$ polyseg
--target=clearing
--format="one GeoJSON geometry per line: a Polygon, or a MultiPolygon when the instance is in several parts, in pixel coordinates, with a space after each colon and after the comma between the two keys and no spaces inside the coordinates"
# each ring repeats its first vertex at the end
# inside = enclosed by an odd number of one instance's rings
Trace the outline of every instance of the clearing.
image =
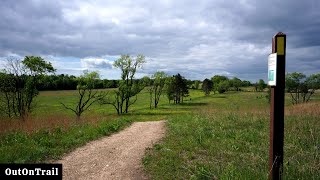
{"type": "Polygon", "coordinates": [[[165,121],[154,121],[150,122],[135,122],[129,127],[120,132],[107,137],[94,141],[88,143],[84,146],[79,148],[67,155],[56,163],[63,163],[63,179],[141,179],[145,179],[149,178],[144,173],[142,164],[142,160],[146,148],[150,147],[164,136],[165,132],[165,121]]]}

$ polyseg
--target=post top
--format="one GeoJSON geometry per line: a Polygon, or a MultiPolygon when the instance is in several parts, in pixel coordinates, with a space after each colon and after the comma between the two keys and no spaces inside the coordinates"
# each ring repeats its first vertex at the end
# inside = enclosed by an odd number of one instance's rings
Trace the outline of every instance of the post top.
{"type": "Polygon", "coordinates": [[[279,36],[285,36],[287,35],[282,32],[278,32],[278,33],[274,35],[274,37],[279,36]]]}

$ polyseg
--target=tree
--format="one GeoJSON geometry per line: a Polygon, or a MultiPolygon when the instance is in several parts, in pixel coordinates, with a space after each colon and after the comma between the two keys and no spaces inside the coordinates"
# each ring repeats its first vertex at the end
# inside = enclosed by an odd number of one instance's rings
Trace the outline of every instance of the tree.
{"type": "Polygon", "coordinates": [[[242,82],[239,78],[235,77],[234,78],[230,80],[230,86],[235,88],[236,91],[239,91],[239,89],[242,85],[242,82]]]}
{"type": "Polygon", "coordinates": [[[313,95],[316,89],[320,89],[320,73],[316,74],[313,74],[309,76],[306,80],[306,82],[308,86],[309,90],[310,89],[313,95]]]}
{"type": "Polygon", "coordinates": [[[107,79],[103,80],[104,88],[117,88],[118,87],[118,83],[117,80],[105,80],[107,79]]]}
{"type": "Polygon", "coordinates": [[[294,72],[295,73],[287,74],[286,77],[286,86],[287,92],[289,92],[291,96],[292,100],[292,104],[296,104],[306,102],[308,102],[313,94],[314,94],[315,90],[320,88],[320,73],[311,75],[308,77],[302,73],[294,72]]]}
{"type": "Polygon", "coordinates": [[[171,101],[174,100],[174,89],[172,85],[174,78],[172,77],[167,77],[165,81],[165,89],[168,100],[169,100],[169,105],[171,101]]]}
{"type": "Polygon", "coordinates": [[[94,91],[96,84],[96,79],[99,79],[99,75],[97,72],[93,72],[89,73],[88,71],[84,71],[84,74],[79,77],[78,82],[79,82],[77,86],[78,94],[78,99],[76,107],[72,108],[65,105],[64,103],[60,102],[66,110],[67,109],[73,111],[76,115],[77,119],[79,120],[83,112],[85,112],[90,106],[98,101],[103,99],[106,95],[107,94],[100,91],[94,91]]]}
{"type": "Polygon", "coordinates": [[[211,80],[213,83],[213,88],[214,94],[216,90],[217,92],[219,88],[221,92],[222,91],[222,87],[224,92],[228,90],[229,86],[230,85],[226,86],[226,83],[222,83],[220,82],[227,81],[229,80],[226,76],[216,75],[212,77],[211,80]],[[221,86],[224,85],[224,87],[221,86]]]}
{"type": "Polygon", "coordinates": [[[244,80],[243,82],[242,80],[242,85],[240,86],[244,87],[247,87],[252,86],[251,82],[246,80],[244,80]]]}
{"type": "Polygon", "coordinates": [[[257,90],[262,91],[267,87],[267,84],[263,81],[265,80],[259,79],[258,83],[257,84],[257,90]]]}
{"type": "Polygon", "coordinates": [[[185,80],[188,88],[192,88],[193,84],[193,81],[188,79],[185,80]]]}
{"type": "Polygon", "coordinates": [[[200,83],[200,81],[199,80],[195,80],[194,85],[194,87],[195,89],[199,89],[200,83]]]}
{"type": "Polygon", "coordinates": [[[141,80],[146,88],[146,86],[151,86],[153,84],[153,80],[151,79],[149,78],[151,77],[145,76],[142,78],[141,79],[141,80]]]}
{"type": "Polygon", "coordinates": [[[174,103],[177,104],[183,102],[183,98],[189,96],[189,93],[187,84],[187,80],[178,73],[179,74],[175,75],[171,78],[170,77],[169,83],[167,89],[167,95],[169,99],[169,101],[170,103],[170,100],[174,100],[174,103]]]}
{"type": "Polygon", "coordinates": [[[37,87],[38,90],[76,90],[77,88],[77,83],[78,85],[77,79],[75,76],[71,75],[59,74],[61,75],[43,75],[37,87]]]}
{"type": "Polygon", "coordinates": [[[206,96],[208,96],[209,95],[211,90],[212,90],[213,86],[213,82],[210,80],[206,78],[203,82],[202,88],[206,96]]]}
{"type": "Polygon", "coordinates": [[[111,104],[116,110],[118,114],[128,113],[128,110],[131,105],[135,103],[137,99],[137,95],[144,87],[144,83],[141,81],[134,80],[134,77],[136,72],[138,68],[141,68],[142,64],[145,63],[145,58],[143,55],[139,55],[135,58],[133,58],[128,55],[122,55],[119,59],[114,62],[113,66],[120,69],[122,73],[121,74],[121,78],[118,89],[114,92],[114,98],[110,98],[106,99],[100,103],[107,104],[111,104]],[[134,101],[131,97],[135,97],[134,101]]]}
{"type": "Polygon", "coordinates": [[[0,113],[3,113],[3,115],[7,115],[9,118],[16,112],[14,106],[15,108],[15,92],[15,87],[13,82],[16,80],[12,74],[6,74],[4,69],[3,72],[0,72],[0,103],[1,111],[0,113]]]}
{"type": "Polygon", "coordinates": [[[216,85],[216,89],[220,94],[228,91],[229,87],[230,87],[229,82],[228,80],[223,80],[225,81],[221,81],[216,85]]]}
{"type": "Polygon", "coordinates": [[[8,75],[2,75],[3,79],[2,85],[3,85],[0,91],[5,94],[6,107],[6,111],[9,117],[16,116],[22,117],[24,121],[26,117],[31,111],[32,106],[34,98],[38,95],[38,91],[37,87],[41,79],[46,73],[50,73],[55,71],[50,62],[46,62],[43,58],[34,56],[26,56],[23,61],[21,61],[15,58],[11,57],[7,58],[7,68],[4,74],[8,75]]]}
{"type": "Polygon", "coordinates": [[[271,101],[271,87],[269,86],[267,91],[267,95],[266,93],[265,97],[268,101],[269,105],[271,101]]]}
{"type": "Polygon", "coordinates": [[[154,81],[153,86],[151,86],[149,90],[150,98],[150,110],[152,107],[151,105],[153,100],[154,104],[154,108],[157,108],[160,98],[161,95],[163,91],[165,85],[165,81],[167,77],[167,76],[164,72],[160,71],[162,72],[156,72],[152,77],[152,78],[154,81]]]}

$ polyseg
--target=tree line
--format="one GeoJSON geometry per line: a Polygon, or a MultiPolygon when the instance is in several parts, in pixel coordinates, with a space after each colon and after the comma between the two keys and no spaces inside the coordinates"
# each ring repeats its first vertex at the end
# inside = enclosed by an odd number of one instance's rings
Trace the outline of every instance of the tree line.
{"type": "MultiPolygon", "coordinates": [[[[216,92],[222,94],[220,93],[224,93],[228,91],[242,91],[241,87],[248,87],[253,86],[255,89],[255,91],[263,91],[267,86],[267,84],[261,78],[258,82],[254,83],[250,83],[252,82],[246,80],[242,80],[236,77],[234,77],[230,79],[228,77],[220,75],[216,75],[211,78],[212,79],[208,79],[206,78],[202,83],[202,91],[203,89],[205,95],[209,95],[211,91],[215,94],[216,92]]],[[[200,82],[196,82],[194,86],[195,88],[200,86],[201,82],[199,81],[200,82]]]]}
{"type": "MultiPolygon", "coordinates": [[[[82,79],[73,75],[63,74],[55,75],[57,74],[51,74],[49,75],[43,75],[43,76],[40,80],[39,85],[38,83],[37,88],[39,91],[48,90],[77,90],[77,86],[80,82],[81,80],[82,79]]],[[[112,88],[117,88],[119,84],[119,80],[98,79],[97,79],[94,79],[95,83],[95,88],[99,89],[112,88]]]]}
{"type": "MultiPolygon", "coordinates": [[[[82,75],[78,77],[64,74],[56,75],[53,67],[50,62],[46,62],[43,58],[34,56],[26,56],[22,61],[12,58],[7,58],[7,65],[6,69],[0,71],[0,103],[1,113],[3,113],[8,117],[20,117],[23,119],[28,116],[34,107],[33,99],[38,95],[41,90],[78,90],[77,103],[72,106],[68,106],[64,102],[60,102],[62,107],[75,113],[78,120],[81,116],[92,104],[98,103],[101,105],[108,104],[112,106],[119,115],[124,114],[129,112],[129,108],[137,101],[139,93],[146,88],[149,94],[149,105],[150,109],[158,107],[161,97],[166,95],[170,103],[178,104],[183,103],[185,98],[189,96],[189,89],[202,89],[206,96],[210,95],[210,92],[217,93],[224,93],[228,91],[242,91],[242,88],[252,86],[257,91],[263,91],[267,86],[265,82],[261,79],[255,83],[234,77],[230,79],[226,76],[216,75],[209,79],[199,80],[188,80],[179,74],[170,76],[164,72],[156,72],[150,77],[146,76],[140,79],[135,78],[136,73],[146,61],[144,55],[138,55],[135,57],[128,55],[121,55],[121,57],[114,62],[113,66],[121,70],[121,80],[113,80],[101,79],[97,72],[84,71],[82,75]],[[113,91],[104,91],[100,89],[113,88],[113,91]]],[[[315,90],[320,88],[320,74],[315,74],[308,76],[301,73],[292,73],[286,75],[286,91],[291,95],[293,104],[309,101],[315,90]]]]}
{"type": "Polygon", "coordinates": [[[135,74],[145,61],[144,55],[139,55],[134,58],[128,55],[122,55],[119,59],[114,62],[113,66],[121,70],[121,80],[101,80],[99,74],[95,72],[84,71],[82,75],[78,77],[61,74],[61,75],[51,74],[56,71],[50,62],[46,62],[43,58],[34,56],[26,56],[22,61],[14,58],[8,58],[6,70],[0,70],[0,103],[1,113],[3,113],[8,117],[21,117],[24,121],[35,107],[34,99],[39,93],[40,90],[78,90],[77,102],[73,105],[68,105],[60,101],[62,107],[75,113],[78,120],[81,116],[92,104],[98,103],[101,105],[108,104],[112,105],[118,114],[129,113],[129,107],[137,101],[137,96],[145,87],[149,88],[150,96],[150,108],[157,108],[161,96],[166,92],[169,99],[174,101],[174,103],[179,103],[183,102],[183,98],[188,96],[187,80],[179,74],[170,77],[163,72],[156,72],[151,78],[147,77],[136,79],[135,74]],[[106,88],[114,88],[111,92],[100,90],[106,88]]]}

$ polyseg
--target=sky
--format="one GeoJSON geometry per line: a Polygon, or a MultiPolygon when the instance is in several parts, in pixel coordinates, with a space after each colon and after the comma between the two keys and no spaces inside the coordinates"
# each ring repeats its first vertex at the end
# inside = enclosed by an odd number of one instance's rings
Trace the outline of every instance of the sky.
{"type": "Polygon", "coordinates": [[[267,80],[267,59],[271,51],[272,37],[278,32],[284,32],[287,36],[286,72],[301,72],[308,75],[320,72],[320,0],[270,0],[266,1],[246,0],[229,1],[225,0],[159,0],[155,1],[145,0],[56,0],[0,0],[0,69],[5,68],[6,60],[10,55],[21,59],[28,55],[40,56],[51,63],[57,70],[57,74],[66,74],[79,75],[85,70],[98,71],[103,79],[119,79],[122,72],[112,66],[113,62],[119,58],[121,54],[129,54],[133,57],[139,54],[146,55],[146,63],[137,71],[136,78],[149,76],[158,71],[163,71],[170,75],[179,73],[188,79],[197,80],[203,80],[218,74],[254,82],[260,79],[267,80]]]}

